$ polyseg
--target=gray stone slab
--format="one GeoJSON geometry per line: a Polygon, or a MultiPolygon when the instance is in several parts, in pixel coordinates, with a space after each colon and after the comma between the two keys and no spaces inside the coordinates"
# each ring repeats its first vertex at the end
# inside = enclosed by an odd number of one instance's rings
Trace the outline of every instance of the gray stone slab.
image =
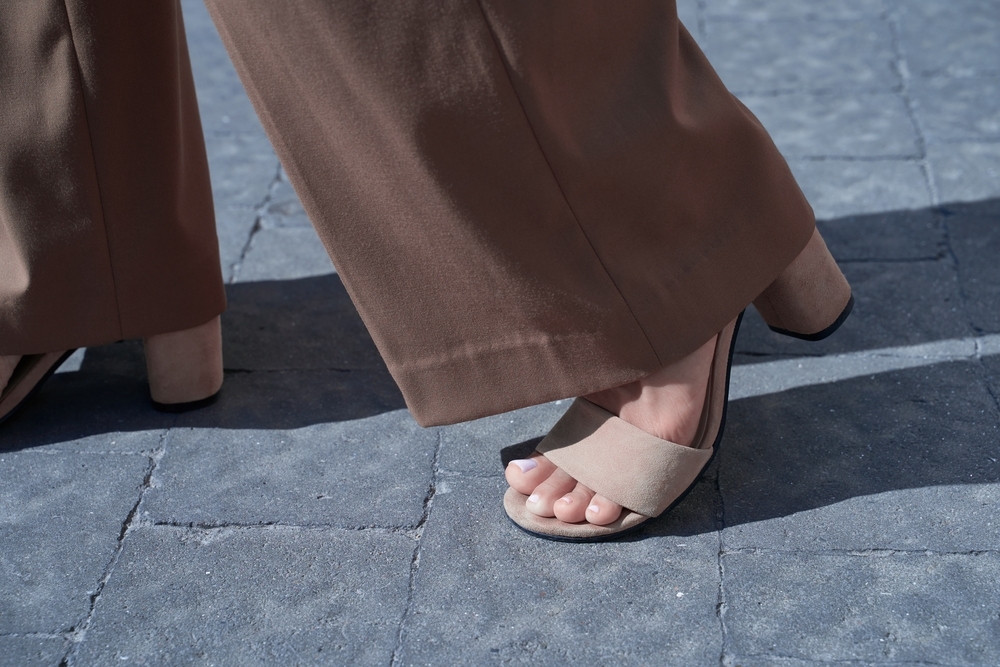
{"type": "Polygon", "coordinates": [[[435,430],[419,428],[406,412],[398,411],[356,421],[326,424],[290,430],[262,430],[174,429],[144,499],[142,517],[155,522],[204,525],[276,523],[302,525],[413,527],[420,521],[432,476],[432,464],[439,436],[435,430]]]}
{"type": "Polygon", "coordinates": [[[786,158],[813,157],[865,157],[886,156],[916,158],[920,155],[915,127],[909,117],[904,100],[897,93],[831,94],[811,94],[794,93],[785,95],[744,95],[740,98],[754,112],[769,131],[777,146],[786,158]]]}
{"type": "Polygon", "coordinates": [[[725,509],[724,542],[727,548],[823,549],[1000,550],[1000,522],[991,510],[1000,499],[1000,444],[997,405],[987,389],[981,366],[976,360],[940,364],[858,378],[732,402],[720,462],[719,482],[725,509]]]}
{"type": "Polygon", "coordinates": [[[759,553],[731,553],[724,556],[728,664],[741,664],[743,656],[775,659],[783,657],[821,662],[851,661],[898,664],[985,665],[1000,662],[1000,634],[997,630],[997,607],[994,582],[1000,574],[1000,557],[995,553],[972,555],[946,554],[824,554],[763,552],[759,553]]]}
{"type": "Polygon", "coordinates": [[[933,173],[941,202],[974,202],[979,200],[1000,198],[1000,143],[963,142],[955,144],[930,143],[927,147],[927,158],[933,173]]]}
{"type": "Polygon", "coordinates": [[[743,361],[745,356],[775,355],[804,356],[852,352],[969,337],[975,334],[969,324],[955,269],[949,258],[935,261],[844,263],[842,268],[851,284],[855,300],[854,310],[842,327],[832,336],[820,342],[805,342],[771,332],[756,312],[749,308],[737,341],[737,353],[743,361]]]}
{"type": "Polygon", "coordinates": [[[97,587],[116,550],[123,523],[139,497],[149,462],[144,456],[13,453],[0,453],[0,572],[0,633],[66,633],[86,618],[90,609],[90,597],[97,587]]]}
{"type": "Polygon", "coordinates": [[[757,21],[766,21],[779,18],[846,19],[866,18],[871,19],[880,17],[887,7],[884,0],[845,0],[835,3],[806,3],[795,0],[708,0],[704,3],[707,18],[738,18],[757,21]]]}
{"type": "Polygon", "coordinates": [[[269,280],[288,280],[335,273],[335,269],[321,241],[312,227],[297,227],[295,228],[261,229],[254,234],[244,258],[234,275],[234,282],[251,282],[269,280]]]}
{"type": "Polygon", "coordinates": [[[0,636],[0,667],[57,667],[66,651],[66,640],[61,638],[25,636],[0,636]]]}
{"type": "Polygon", "coordinates": [[[272,189],[269,202],[264,209],[261,216],[261,225],[265,228],[285,228],[289,227],[298,228],[313,228],[294,190],[282,171],[282,176],[272,189]]]}
{"type": "Polygon", "coordinates": [[[279,162],[266,137],[261,133],[241,133],[206,137],[213,190],[217,208],[247,208],[252,210],[265,204],[270,193],[270,189],[277,181],[279,171],[279,162]]]}
{"type": "Polygon", "coordinates": [[[931,209],[905,210],[855,216],[818,221],[817,225],[833,256],[839,261],[866,261],[935,259],[943,257],[947,251],[947,240],[944,223],[939,212],[931,209]]]}
{"type": "Polygon", "coordinates": [[[967,204],[951,204],[943,207],[948,228],[952,248],[958,261],[960,279],[968,314],[976,328],[981,331],[1000,332],[1000,266],[996,260],[1000,255],[1000,198],[980,202],[967,204]]]}
{"type": "Polygon", "coordinates": [[[510,525],[501,508],[503,480],[450,478],[440,481],[421,545],[420,567],[415,579],[413,601],[405,623],[399,665],[450,664],[718,664],[721,644],[720,626],[715,612],[718,600],[717,537],[712,530],[712,486],[704,485],[691,495],[669,520],[660,522],[656,534],[630,542],[581,545],[551,542],[526,535],[510,525]],[[689,532],[694,527],[698,532],[680,538],[670,532],[689,532]]]}
{"type": "Polygon", "coordinates": [[[700,38],[699,29],[699,4],[698,0],[677,0],[677,5],[678,17],[688,30],[696,40],[700,38]]]}
{"type": "Polygon", "coordinates": [[[912,79],[910,86],[910,93],[915,103],[917,112],[929,141],[1000,140],[1000,75],[990,77],[966,78],[936,77],[925,79],[912,79]]]}
{"type": "Polygon", "coordinates": [[[901,84],[893,65],[895,58],[889,26],[880,20],[812,20],[780,16],[761,21],[714,18],[707,22],[704,44],[706,54],[729,89],[738,94],[780,91],[893,91],[901,84]]]}
{"type": "Polygon", "coordinates": [[[277,370],[300,369],[316,371],[376,370],[386,372],[384,363],[338,276],[332,274],[299,279],[231,284],[227,289],[229,307],[222,317],[225,367],[234,370],[277,370]]]}
{"type": "Polygon", "coordinates": [[[221,395],[213,406],[176,416],[173,426],[215,429],[292,429],[317,424],[354,420],[405,409],[403,397],[388,372],[362,370],[340,372],[329,369],[314,371],[237,372],[227,374],[221,395]]]}
{"type": "Polygon", "coordinates": [[[460,473],[477,476],[502,475],[506,462],[530,453],[539,439],[543,437],[571,404],[572,400],[563,400],[441,428],[441,449],[438,468],[447,473],[460,473]],[[506,457],[504,450],[517,453],[506,457]]]}
{"type": "Polygon", "coordinates": [[[94,620],[75,656],[74,664],[93,665],[129,664],[150,665],[269,665],[330,664],[389,665],[407,595],[407,583],[414,542],[406,536],[375,531],[313,531],[270,529],[226,531],[185,531],[173,529],[144,529],[130,533],[118,565],[97,606],[94,620]]]}
{"type": "Polygon", "coordinates": [[[819,219],[824,219],[907,209],[920,209],[929,207],[933,204],[925,175],[917,160],[889,160],[867,161],[830,159],[826,160],[791,159],[788,163],[819,219]]]}
{"type": "Polygon", "coordinates": [[[996,3],[989,0],[950,0],[946,2],[909,2],[903,0],[895,3],[900,29],[900,41],[906,56],[910,71],[917,76],[939,75],[964,76],[1000,73],[1000,13],[996,3]]]}
{"type": "Polygon", "coordinates": [[[149,404],[148,386],[144,376],[140,378],[82,372],[54,375],[31,400],[8,422],[4,423],[0,438],[0,451],[42,447],[57,450],[91,452],[145,452],[156,448],[164,431],[175,423],[175,416],[156,412],[149,404]]]}
{"type": "Polygon", "coordinates": [[[203,2],[199,0],[181,0],[203,127],[207,135],[247,132],[263,134],[261,126],[203,2]]]}

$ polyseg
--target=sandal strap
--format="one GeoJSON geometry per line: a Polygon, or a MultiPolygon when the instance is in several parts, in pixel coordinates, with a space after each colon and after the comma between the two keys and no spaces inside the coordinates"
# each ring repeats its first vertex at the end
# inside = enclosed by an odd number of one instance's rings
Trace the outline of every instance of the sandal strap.
{"type": "Polygon", "coordinates": [[[597,493],[628,509],[648,517],[656,517],[675,501],[699,475],[712,456],[713,448],[697,449],[676,444],[649,434],[585,399],[577,398],[568,410],[536,448],[558,467],[597,493]]]}

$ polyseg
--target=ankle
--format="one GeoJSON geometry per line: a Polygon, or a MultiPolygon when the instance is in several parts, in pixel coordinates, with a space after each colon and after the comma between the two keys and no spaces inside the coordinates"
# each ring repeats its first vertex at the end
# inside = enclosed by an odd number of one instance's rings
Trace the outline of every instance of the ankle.
{"type": "Polygon", "coordinates": [[[144,344],[151,397],[155,402],[169,405],[201,400],[211,396],[220,390],[223,380],[221,329],[220,319],[217,317],[207,323],[185,330],[150,336],[144,339],[144,344]]]}
{"type": "Polygon", "coordinates": [[[691,445],[697,434],[705,401],[708,382],[715,351],[715,336],[689,355],[669,365],[638,381],[585,396],[584,398],[648,433],[665,440],[684,445],[691,445]]]}

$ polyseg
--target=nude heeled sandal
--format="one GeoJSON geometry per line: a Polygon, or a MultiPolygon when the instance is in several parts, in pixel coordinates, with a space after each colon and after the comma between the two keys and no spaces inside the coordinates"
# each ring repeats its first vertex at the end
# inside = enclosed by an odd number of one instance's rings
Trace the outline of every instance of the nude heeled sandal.
{"type": "Polygon", "coordinates": [[[620,517],[610,524],[602,526],[586,523],[565,523],[558,519],[537,516],[526,508],[526,496],[509,487],[504,497],[504,506],[508,516],[518,527],[536,536],[559,541],[592,542],[619,538],[667,511],[683,499],[717,452],[724,427],[734,344],[743,313],[719,332],[699,427],[692,446],[688,447],[657,438],[628,423],[589,401],[579,397],[535,449],[578,481],[624,508],[620,517]]]}
{"type": "Polygon", "coordinates": [[[12,373],[7,384],[0,393],[0,425],[15,414],[41,387],[76,349],[22,356],[12,373]]]}
{"type": "Polygon", "coordinates": [[[181,331],[151,336],[143,339],[152,406],[158,411],[172,413],[186,412],[213,404],[218,398],[223,381],[223,368],[220,318],[216,318],[202,325],[181,331]]]}
{"type": "Polygon", "coordinates": [[[842,325],[853,309],[854,301],[850,286],[828,249],[818,230],[814,229],[813,234],[806,246],[795,259],[753,303],[771,330],[777,333],[808,341],[817,341],[828,337],[842,325]]]}

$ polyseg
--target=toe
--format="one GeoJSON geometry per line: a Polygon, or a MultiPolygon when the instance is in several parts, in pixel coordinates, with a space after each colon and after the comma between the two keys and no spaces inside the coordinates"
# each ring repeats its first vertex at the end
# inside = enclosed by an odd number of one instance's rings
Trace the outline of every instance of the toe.
{"type": "Polygon", "coordinates": [[[544,481],[556,470],[556,466],[542,455],[536,452],[530,458],[510,461],[505,471],[505,477],[509,485],[515,490],[525,495],[531,494],[536,487],[544,481]]]}
{"type": "Polygon", "coordinates": [[[622,506],[617,504],[598,494],[595,494],[588,505],[586,512],[586,520],[591,523],[597,525],[606,525],[611,523],[619,517],[622,511],[622,506]]]}
{"type": "Polygon", "coordinates": [[[526,501],[526,508],[534,514],[545,517],[551,517],[555,516],[553,508],[557,501],[575,488],[576,482],[569,474],[560,469],[556,468],[551,475],[533,490],[526,501]]]}
{"type": "Polygon", "coordinates": [[[574,489],[557,500],[554,505],[553,510],[556,518],[567,523],[578,523],[586,520],[586,510],[595,493],[582,484],[577,483],[574,489]]]}

